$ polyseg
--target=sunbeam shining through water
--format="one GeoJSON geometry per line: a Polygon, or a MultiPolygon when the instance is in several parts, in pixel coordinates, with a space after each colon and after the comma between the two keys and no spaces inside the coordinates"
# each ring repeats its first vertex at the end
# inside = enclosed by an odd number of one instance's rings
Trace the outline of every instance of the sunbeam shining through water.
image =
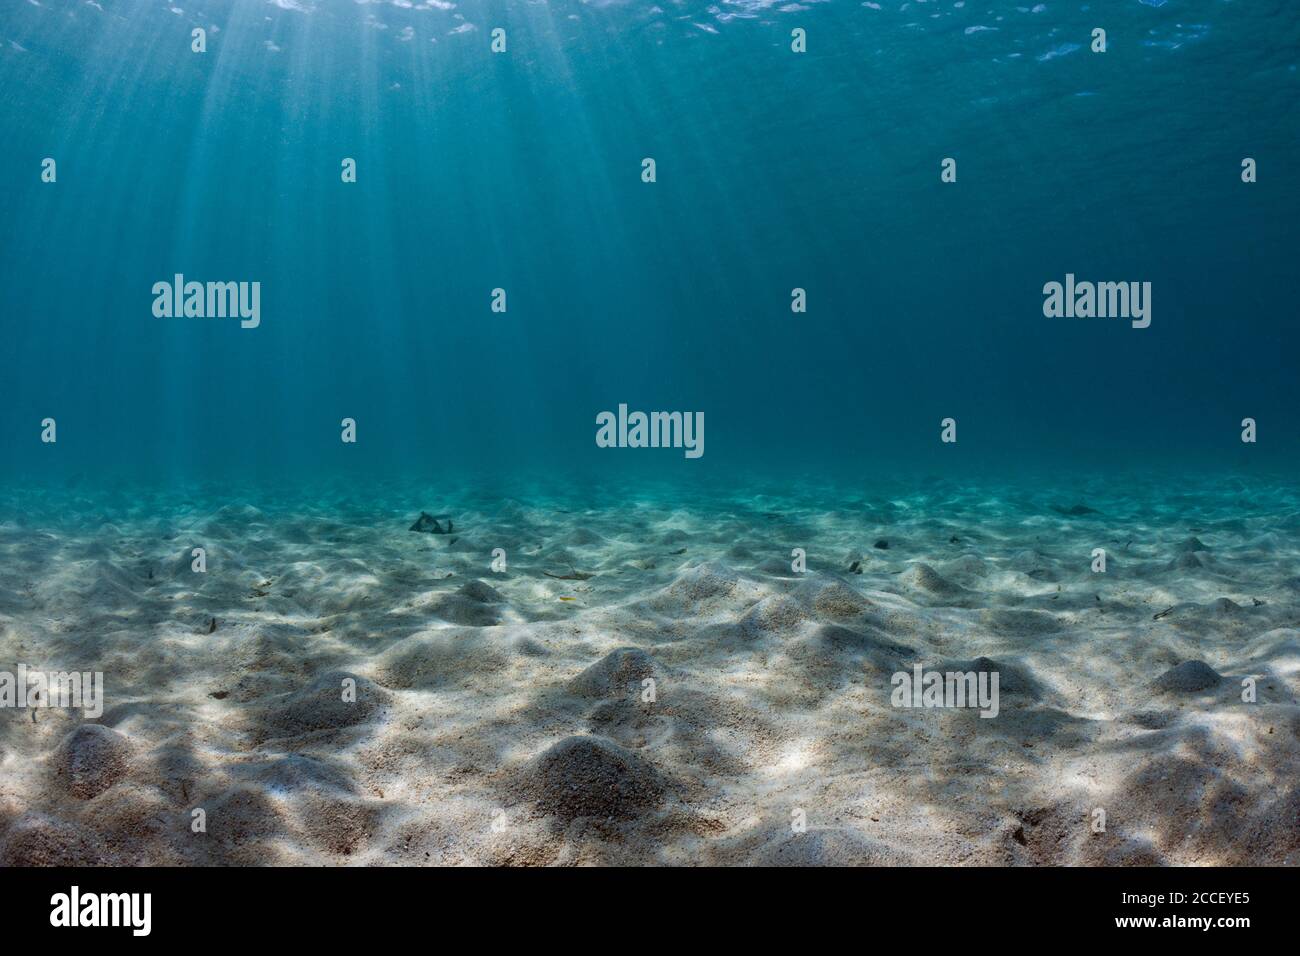
{"type": "Polygon", "coordinates": [[[0,864],[1297,864],[1300,754],[1300,349],[1292,252],[1300,204],[1300,14],[1291,3],[1237,0],[468,2],[428,0],[6,0],[0,12],[0,225],[4,358],[0,374],[0,864]],[[54,688],[29,700],[32,675],[79,674],[75,695],[54,688]]]}

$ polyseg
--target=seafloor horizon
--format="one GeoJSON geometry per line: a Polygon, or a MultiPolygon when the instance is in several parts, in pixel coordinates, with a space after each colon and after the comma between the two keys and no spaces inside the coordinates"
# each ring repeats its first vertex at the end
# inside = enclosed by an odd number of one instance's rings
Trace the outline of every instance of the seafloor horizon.
{"type": "Polygon", "coordinates": [[[1069,483],[942,479],[703,488],[630,482],[593,498],[574,488],[486,490],[476,483],[336,480],[274,489],[6,488],[0,502],[0,658],[39,671],[103,672],[105,708],[94,721],[59,709],[0,709],[0,862],[7,864],[516,863],[910,864],[1296,864],[1300,719],[1297,701],[1300,492],[1288,476],[1096,476],[1069,483]],[[1000,675],[998,712],[898,706],[893,678],[916,668],[1000,675]],[[191,832],[194,810],[204,810],[206,839],[191,832]]]}

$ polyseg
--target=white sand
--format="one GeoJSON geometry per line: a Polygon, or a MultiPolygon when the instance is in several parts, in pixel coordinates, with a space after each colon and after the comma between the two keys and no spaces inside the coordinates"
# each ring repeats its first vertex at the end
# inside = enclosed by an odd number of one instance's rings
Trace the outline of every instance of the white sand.
{"type": "Polygon", "coordinates": [[[198,495],[3,492],[0,499],[0,666],[105,672],[105,713],[90,725],[75,711],[0,709],[0,863],[568,864],[573,863],[1292,864],[1300,862],[1300,497],[1292,483],[1224,481],[1073,488],[1070,492],[938,482],[881,490],[817,488],[721,496],[609,489],[597,501],[360,486],[308,500],[226,493],[227,506],[198,495]],[[966,668],[983,656],[1001,673],[1000,714],[892,708],[890,676],[913,666],[966,668]],[[408,533],[420,509],[454,515],[454,536],[408,533]],[[1069,517],[1051,508],[1082,501],[1101,513],[1069,517]],[[207,574],[189,570],[193,546],[208,549],[207,574]],[[1093,547],[1108,549],[1108,573],[1089,571],[1093,547]],[[1257,677],[1258,703],[1242,703],[1242,678],[1257,677]],[[1205,662],[1223,679],[1197,690],[1206,675],[1186,660],[1205,662]],[[808,552],[808,573],[790,572],[794,547],[808,552]],[[494,547],[507,551],[507,573],[489,572],[494,547]],[[207,833],[191,833],[192,809],[205,809],[207,833]],[[340,699],[347,676],[357,679],[357,702],[340,699]],[[548,578],[575,570],[594,575],[583,581],[548,578]],[[1105,832],[1093,832],[1094,809],[1105,810],[1105,832]],[[642,701],[645,678],[653,678],[656,701],[642,701]],[[800,809],[808,830],[791,830],[800,809]]]}

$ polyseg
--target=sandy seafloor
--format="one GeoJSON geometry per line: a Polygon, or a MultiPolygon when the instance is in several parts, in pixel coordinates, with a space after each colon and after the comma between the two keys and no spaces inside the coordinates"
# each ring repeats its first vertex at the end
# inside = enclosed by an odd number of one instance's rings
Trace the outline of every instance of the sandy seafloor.
{"type": "Polygon", "coordinates": [[[66,710],[0,710],[0,864],[1297,864],[1300,856],[1300,489],[1286,476],[1081,480],[1073,486],[932,480],[871,489],[795,482],[721,492],[621,487],[596,494],[480,491],[364,482],[306,491],[5,490],[0,508],[0,669],[103,670],[108,704],[97,722],[66,710]],[[1001,713],[892,708],[890,676],[917,664],[998,669],[1001,713]],[[453,514],[454,535],[408,532],[419,511],[453,514]],[[192,547],[207,548],[208,572],[191,571],[192,547]],[[791,548],[807,550],[808,572],[791,572],[791,548]],[[1107,573],[1090,571],[1093,548],[1108,550],[1107,573]],[[507,573],[489,571],[493,548],[506,549],[507,573]],[[1257,703],[1242,702],[1243,678],[1257,678],[1257,703]],[[341,701],[346,676],[357,679],[358,701],[341,701]],[[193,809],[206,811],[206,833],[192,833],[193,809]],[[1105,810],[1105,832],[1093,832],[1096,808],[1105,810]],[[1098,513],[1061,514],[1079,503],[1098,513]]]}

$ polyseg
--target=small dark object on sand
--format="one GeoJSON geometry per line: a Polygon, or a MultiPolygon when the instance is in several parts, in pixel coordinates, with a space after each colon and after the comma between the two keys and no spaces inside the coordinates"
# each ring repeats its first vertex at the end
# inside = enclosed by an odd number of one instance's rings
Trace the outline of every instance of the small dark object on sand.
{"type": "Polygon", "coordinates": [[[217,622],[214,616],[210,622],[208,632],[209,634],[214,633],[217,628],[217,622]]]}
{"type": "Polygon", "coordinates": [[[687,553],[687,549],[684,547],[675,551],[671,552],[672,555],[681,555],[687,553]]]}
{"type": "Polygon", "coordinates": [[[1059,506],[1052,506],[1053,510],[1063,515],[1075,517],[1096,514],[1100,514],[1097,510],[1082,504],[1076,504],[1067,508],[1059,506]]]}
{"type": "Polygon", "coordinates": [[[873,547],[877,549],[888,549],[890,545],[888,541],[884,539],[880,539],[874,543],[873,547]]]}
{"type": "Polygon", "coordinates": [[[861,562],[856,560],[851,563],[848,569],[850,573],[861,574],[861,562]]]}
{"type": "Polygon", "coordinates": [[[950,537],[949,542],[955,544],[960,543],[959,536],[954,535],[950,537]]]}
{"type": "Polygon", "coordinates": [[[1172,611],[1176,609],[1172,606],[1154,615],[1153,616],[1153,620],[1159,620],[1172,612],[1172,611]]]}
{"type": "Polygon", "coordinates": [[[417,519],[408,530],[414,532],[441,534],[449,534],[453,532],[453,525],[450,515],[441,515],[435,516],[422,511],[417,519]],[[440,520],[447,522],[445,528],[440,524],[440,520]]]}

